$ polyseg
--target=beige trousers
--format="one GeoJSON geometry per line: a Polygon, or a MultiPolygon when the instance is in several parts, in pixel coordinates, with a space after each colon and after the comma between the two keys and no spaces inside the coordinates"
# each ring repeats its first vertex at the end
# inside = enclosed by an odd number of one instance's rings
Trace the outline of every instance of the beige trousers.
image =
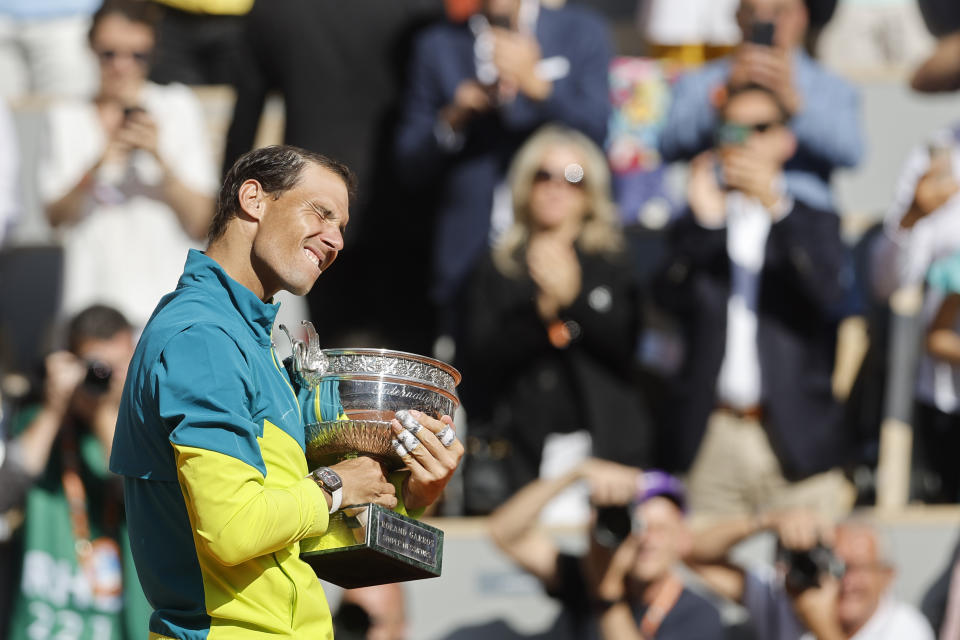
{"type": "Polygon", "coordinates": [[[853,505],[855,497],[854,489],[838,468],[814,475],[797,482],[790,482],[784,477],[778,460],[772,449],[765,430],[758,419],[739,416],[726,410],[716,410],[710,416],[705,436],[687,478],[690,510],[694,516],[714,516],[743,514],[802,507],[813,509],[830,518],[840,518],[848,514],[853,505]]]}

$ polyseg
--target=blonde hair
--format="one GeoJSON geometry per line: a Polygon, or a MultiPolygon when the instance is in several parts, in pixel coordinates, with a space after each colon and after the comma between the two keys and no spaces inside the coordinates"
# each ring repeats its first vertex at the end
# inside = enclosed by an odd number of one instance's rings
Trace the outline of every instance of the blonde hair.
{"type": "Polygon", "coordinates": [[[519,255],[530,239],[531,220],[530,199],[534,175],[540,167],[548,149],[559,146],[575,148],[581,159],[587,203],[582,226],[575,243],[585,253],[613,253],[622,249],[623,243],[616,206],[611,199],[610,174],[606,160],[602,152],[587,136],[573,129],[557,125],[546,125],[527,140],[514,156],[507,175],[511,192],[514,219],[512,225],[496,243],[492,252],[494,264],[502,274],[516,278],[525,270],[519,255]]]}

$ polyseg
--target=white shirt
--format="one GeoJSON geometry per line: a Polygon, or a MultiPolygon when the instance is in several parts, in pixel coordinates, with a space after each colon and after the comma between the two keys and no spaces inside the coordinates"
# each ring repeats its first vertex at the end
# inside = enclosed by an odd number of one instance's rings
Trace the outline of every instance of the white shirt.
{"type": "Polygon", "coordinates": [[[639,28],[648,41],[662,45],[706,44],[733,46],[741,41],[741,33],[736,21],[736,11],[740,0],[642,0],[638,12],[639,28]]]}
{"type": "MultiPolygon", "coordinates": [[[[738,408],[746,408],[760,404],[763,392],[757,338],[757,310],[761,274],[763,267],[767,240],[772,222],[772,216],[761,203],[733,190],[726,195],[727,247],[731,268],[731,293],[728,300],[725,351],[717,383],[717,397],[720,402],[738,408]]],[[[792,202],[786,211],[777,211],[780,219],[792,207],[792,202]]]]}
{"type": "MultiPolygon", "coordinates": [[[[747,572],[745,577],[743,605],[747,608],[758,638],[777,640],[815,640],[814,636],[805,630],[795,615],[790,599],[773,567],[761,567],[747,572]]],[[[882,599],[874,613],[863,627],[850,640],[934,640],[934,634],[925,618],[912,606],[887,596],[882,599]]]]}
{"type": "MultiPolygon", "coordinates": [[[[934,261],[960,251],[960,194],[955,195],[940,208],[917,222],[910,230],[899,229],[900,221],[912,202],[916,185],[929,166],[930,159],[926,144],[914,149],[908,156],[898,182],[893,201],[885,217],[883,234],[879,236],[871,250],[872,290],[877,297],[886,298],[899,288],[914,285],[922,285],[928,270],[934,261]]],[[[953,413],[960,410],[960,367],[932,359],[925,350],[921,351],[916,387],[917,397],[944,412],[953,413]]],[[[936,293],[925,297],[921,317],[925,327],[929,326],[943,299],[936,293]]],[[[960,181],[960,148],[954,143],[952,157],[953,175],[960,181]]],[[[951,136],[952,132],[942,131],[935,135],[936,140],[951,136]]]]}
{"type": "MultiPolygon", "coordinates": [[[[119,309],[134,325],[143,327],[161,297],[175,288],[189,248],[198,246],[185,232],[172,208],[161,197],[163,171],[155,159],[146,152],[134,151],[125,166],[105,167],[91,197],[84,204],[83,218],[64,234],[65,262],[63,312],[69,316],[93,303],[104,303],[119,309]]],[[[146,83],[139,103],[157,122],[159,152],[179,180],[193,190],[212,195],[217,191],[218,179],[199,102],[188,88],[182,85],[162,86],[146,83]]],[[[103,153],[106,140],[95,106],[89,101],[69,101],[54,106],[49,113],[49,142],[39,173],[40,193],[45,203],[54,202],[70,191],[103,153]]]]}

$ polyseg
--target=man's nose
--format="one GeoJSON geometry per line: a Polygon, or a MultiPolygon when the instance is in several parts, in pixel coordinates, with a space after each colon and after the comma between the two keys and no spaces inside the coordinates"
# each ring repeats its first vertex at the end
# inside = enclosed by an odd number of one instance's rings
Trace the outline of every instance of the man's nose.
{"type": "Polygon", "coordinates": [[[338,252],[343,249],[344,243],[342,232],[339,228],[324,233],[321,237],[322,242],[328,247],[338,252]]]}

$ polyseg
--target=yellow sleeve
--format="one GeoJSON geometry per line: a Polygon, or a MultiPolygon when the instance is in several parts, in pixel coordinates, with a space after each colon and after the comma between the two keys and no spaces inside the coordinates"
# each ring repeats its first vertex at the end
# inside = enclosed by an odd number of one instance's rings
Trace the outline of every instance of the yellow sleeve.
{"type": "Polygon", "coordinates": [[[284,488],[265,488],[265,477],[255,468],[233,457],[207,449],[174,445],[179,480],[194,531],[210,553],[219,563],[230,566],[276,551],[305,538],[324,534],[328,525],[327,503],[322,491],[312,479],[304,478],[284,488]]]}

